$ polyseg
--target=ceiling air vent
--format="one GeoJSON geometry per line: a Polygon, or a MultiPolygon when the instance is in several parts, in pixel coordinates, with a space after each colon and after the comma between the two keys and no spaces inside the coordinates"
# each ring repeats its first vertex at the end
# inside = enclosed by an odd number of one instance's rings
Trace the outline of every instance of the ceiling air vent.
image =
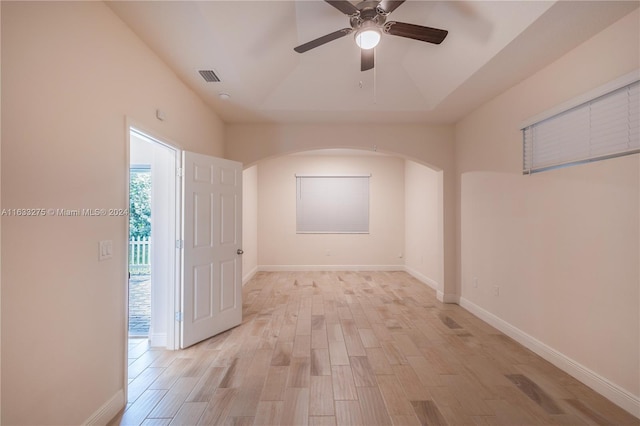
{"type": "Polygon", "coordinates": [[[205,81],[210,82],[220,82],[220,78],[217,76],[213,70],[199,70],[200,75],[202,76],[205,81]]]}
{"type": "Polygon", "coordinates": [[[205,81],[211,83],[216,83],[220,81],[220,77],[216,75],[215,71],[211,70],[201,70],[199,71],[198,71],[204,80],[205,81]]]}

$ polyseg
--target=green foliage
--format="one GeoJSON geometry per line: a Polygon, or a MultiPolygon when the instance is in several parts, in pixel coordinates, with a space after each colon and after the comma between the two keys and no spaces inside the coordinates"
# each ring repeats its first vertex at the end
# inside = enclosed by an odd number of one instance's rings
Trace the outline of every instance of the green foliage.
{"type": "Polygon", "coordinates": [[[151,233],[151,176],[150,172],[132,172],[130,180],[130,239],[145,237],[150,237],[151,233]]]}

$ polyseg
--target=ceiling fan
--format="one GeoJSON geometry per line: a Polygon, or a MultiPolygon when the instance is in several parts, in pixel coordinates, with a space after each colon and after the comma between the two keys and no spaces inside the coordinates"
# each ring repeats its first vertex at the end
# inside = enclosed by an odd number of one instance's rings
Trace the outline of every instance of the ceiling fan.
{"type": "Polygon", "coordinates": [[[302,53],[347,35],[355,31],[355,42],[361,49],[361,72],[374,68],[374,48],[378,43],[383,33],[436,44],[440,44],[447,35],[449,31],[407,23],[386,20],[390,14],[406,0],[366,0],[354,5],[347,0],[324,0],[329,4],[348,16],[350,21],[350,28],[344,28],[301,45],[294,48],[295,52],[302,53]]]}

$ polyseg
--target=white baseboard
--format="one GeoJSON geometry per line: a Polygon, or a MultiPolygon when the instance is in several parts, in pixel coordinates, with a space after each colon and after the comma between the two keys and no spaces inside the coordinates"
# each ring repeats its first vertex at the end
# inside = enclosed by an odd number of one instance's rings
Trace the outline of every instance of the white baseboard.
{"type": "Polygon", "coordinates": [[[418,280],[430,287],[436,291],[436,299],[443,303],[459,304],[459,299],[458,295],[454,294],[447,294],[443,293],[440,289],[440,285],[436,281],[429,278],[417,271],[409,267],[405,266],[404,270],[409,274],[418,280]]]}
{"type": "Polygon", "coordinates": [[[579,380],[614,403],[640,419],[640,397],[632,394],[624,389],[577,362],[517,328],[488,311],[461,297],[459,301],[460,306],[491,325],[567,373],[579,380]]]}
{"type": "Polygon", "coordinates": [[[438,290],[436,294],[436,297],[440,302],[450,304],[460,304],[460,299],[458,295],[456,294],[443,293],[443,292],[438,290]]]}
{"type": "Polygon", "coordinates": [[[167,334],[165,333],[153,333],[149,335],[150,346],[153,347],[161,347],[166,348],[167,346],[168,339],[167,338],[167,334]]]}
{"type": "Polygon", "coordinates": [[[82,424],[87,425],[107,425],[125,406],[125,394],[123,389],[120,389],[88,419],[82,424]]]}
{"type": "Polygon", "coordinates": [[[258,272],[258,268],[257,266],[253,268],[253,269],[243,276],[242,282],[242,286],[243,286],[258,272]]]}
{"type": "Polygon", "coordinates": [[[305,271],[404,271],[405,269],[404,265],[259,265],[257,270],[267,272],[282,272],[305,271]]]}
{"type": "Polygon", "coordinates": [[[429,278],[421,273],[410,267],[406,266],[405,265],[404,269],[406,272],[421,282],[425,284],[430,287],[437,292],[439,287],[439,285],[436,281],[429,278]]]}

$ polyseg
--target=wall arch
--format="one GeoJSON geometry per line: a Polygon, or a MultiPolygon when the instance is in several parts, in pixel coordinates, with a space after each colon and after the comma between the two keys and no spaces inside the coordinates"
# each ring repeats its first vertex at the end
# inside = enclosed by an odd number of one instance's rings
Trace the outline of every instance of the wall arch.
{"type": "Polygon", "coordinates": [[[423,124],[396,124],[392,125],[374,124],[333,125],[317,124],[228,124],[225,131],[225,157],[240,162],[249,167],[263,160],[299,152],[322,149],[345,148],[371,151],[375,149],[379,152],[410,160],[442,173],[442,199],[444,271],[441,285],[438,289],[438,299],[447,302],[457,302],[455,270],[455,217],[456,212],[455,185],[454,130],[452,126],[431,126],[423,124]]]}
{"type": "Polygon", "coordinates": [[[371,151],[375,148],[380,152],[394,154],[420,163],[436,170],[446,170],[454,167],[454,131],[452,126],[433,126],[417,124],[397,125],[364,124],[354,125],[302,124],[228,124],[225,131],[225,157],[242,163],[248,167],[263,159],[299,152],[320,149],[340,148],[359,149],[371,151]]]}

